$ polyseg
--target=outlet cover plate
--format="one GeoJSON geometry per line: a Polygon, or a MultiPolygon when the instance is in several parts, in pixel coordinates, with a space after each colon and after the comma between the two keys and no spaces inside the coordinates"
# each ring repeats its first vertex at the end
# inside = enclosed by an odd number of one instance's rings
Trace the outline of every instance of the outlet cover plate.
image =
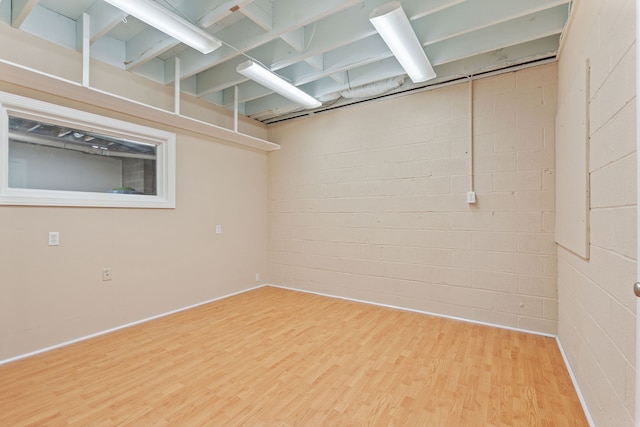
{"type": "Polygon", "coordinates": [[[58,232],[49,232],[48,235],[48,245],[51,246],[58,246],[60,243],[60,233],[58,232]]]}

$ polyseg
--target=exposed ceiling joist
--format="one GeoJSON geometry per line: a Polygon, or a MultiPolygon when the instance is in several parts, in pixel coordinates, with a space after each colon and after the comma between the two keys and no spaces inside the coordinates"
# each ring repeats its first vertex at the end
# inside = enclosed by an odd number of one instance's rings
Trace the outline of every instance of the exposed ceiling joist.
{"type": "Polygon", "coordinates": [[[38,3],[38,0],[12,0],[11,17],[11,25],[16,28],[19,28],[27,17],[31,13],[38,3]]]}
{"type": "MultiPolygon", "coordinates": [[[[245,60],[252,59],[316,98],[333,99],[319,110],[354,101],[336,100],[346,90],[404,76],[404,71],[369,21],[370,12],[392,0],[154,0],[161,6],[204,29],[224,43],[219,49],[204,55],[100,0],[4,0],[0,0],[0,22],[7,22],[21,30],[73,49],[78,49],[78,30],[82,25],[81,15],[90,15],[91,56],[163,84],[172,84],[175,78],[175,59],[180,58],[180,90],[217,105],[232,109],[238,101],[238,110],[267,123],[297,114],[300,107],[238,73],[235,68],[245,60]]],[[[457,77],[555,56],[569,14],[571,0],[399,0],[438,76],[430,85],[457,77]]],[[[392,90],[408,90],[416,86],[406,80],[402,87],[392,90]]]]}
{"type": "Polygon", "coordinates": [[[127,14],[107,3],[103,2],[95,2],[83,13],[87,13],[91,17],[90,36],[90,42],[93,43],[104,36],[126,18],[127,14]]]}

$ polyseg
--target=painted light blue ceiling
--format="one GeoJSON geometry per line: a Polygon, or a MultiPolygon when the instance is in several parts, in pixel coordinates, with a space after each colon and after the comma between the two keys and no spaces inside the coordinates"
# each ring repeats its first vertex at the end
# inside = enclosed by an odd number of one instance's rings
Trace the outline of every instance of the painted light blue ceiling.
{"type": "Polygon", "coordinates": [[[561,35],[569,15],[571,0],[404,0],[400,1],[438,76],[435,80],[417,85],[412,83],[368,20],[371,11],[389,0],[155,0],[161,5],[205,29],[223,42],[223,47],[205,56],[101,0],[4,0],[5,7],[0,8],[0,20],[22,30],[75,50],[79,49],[83,13],[89,14],[91,26],[91,54],[94,58],[167,85],[175,80],[175,58],[180,58],[181,90],[231,110],[234,104],[234,86],[238,86],[238,101],[241,112],[267,124],[310,112],[238,74],[235,66],[249,58],[257,61],[324,103],[316,111],[343,105],[376,96],[383,92],[394,93],[537,61],[553,59],[558,51],[561,35]]]}

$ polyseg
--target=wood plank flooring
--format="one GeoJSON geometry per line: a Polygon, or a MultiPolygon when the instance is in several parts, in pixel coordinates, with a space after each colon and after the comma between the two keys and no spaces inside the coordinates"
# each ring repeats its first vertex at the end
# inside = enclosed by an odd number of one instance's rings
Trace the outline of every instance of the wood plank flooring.
{"type": "Polygon", "coordinates": [[[0,366],[0,426],[346,426],[584,426],[588,425],[554,339],[270,287],[266,287],[25,359],[0,366]]]}

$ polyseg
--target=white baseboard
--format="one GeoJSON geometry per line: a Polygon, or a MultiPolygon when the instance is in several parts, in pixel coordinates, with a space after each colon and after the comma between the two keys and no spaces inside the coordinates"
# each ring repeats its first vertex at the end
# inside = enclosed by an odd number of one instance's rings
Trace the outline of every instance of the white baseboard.
{"type": "Polygon", "coordinates": [[[312,294],[367,304],[422,314],[465,322],[475,324],[537,335],[553,338],[555,339],[563,359],[566,368],[569,374],[578,397],[590,427],[595,427],[595,423],[589,411],[585,400],[560,340],[557,335],[544,333],[537,331],[528,330],[484,322],[420,310],[412,309],[374,302],[339,296],[301,289],[268,284],[264,286],[269,286],[289,290],[312,294]]]}
{"type": "Polygon", "coordinates": [[[372,305],[422,314],[459,321],[486,326],[526,333],[541,336],[553,338],[557,338],[557,335],[530,330],[512,327],[469,319],[420,310],[380,303],[335,295],[295,288],[288,287],[277,285],[268,284],[264,285],[267,286],[317,295],[345,300],[372,305]]]}
{"type": "Polygon", "coordinates": [[[561,342],[558,336],[556,336],[556,341],[573,384],[575,390],[579,399],[588,422],[591,427],[595,427],[595,423],[589,411],[585,400],[578,383],[565,352],[561,342]]]}
{"type": "Polygon", "coordinates": [[[536,331],[510,327],[502,325],[451,316],[425,311],[345,297],[318,292],[270,284],[264,284],[250,288],[170,311],[116,327],[51,346],[31,352],[0,361],[0,365],[22,359],[76,343],[133,326],[200,306],[267,286],[288,290],[312,294],[378,306],[422,314],[480,325],[510,330],[542,336],[555,338],[556,341],[588,422],[591,427],[595,427],[595,424],[590,414],[585,400],[578,383],[572,370],[561,342],[557,335],[543,333],[536,331]]]}
{"type": "Polygon", "coordinates": [[[0,365],[6,364],[15,361],[39,354],[86,340],[126,328],[150,321],[156,319],[184,311],[203,305],[256,289],[266,286],[266,284],[236,292],[184,307],[136,321],[81,337],[37,350],[24,354],[9,358],[10,359],[0,360],[0,365]]]}

